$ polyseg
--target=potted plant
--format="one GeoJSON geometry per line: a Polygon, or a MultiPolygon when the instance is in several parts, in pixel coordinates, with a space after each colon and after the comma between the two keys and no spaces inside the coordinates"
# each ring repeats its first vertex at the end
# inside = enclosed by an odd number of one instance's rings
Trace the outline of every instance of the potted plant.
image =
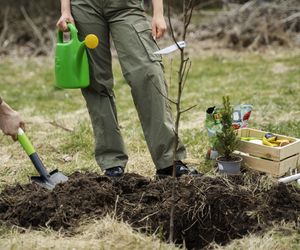
{"type": "Polygon", "coordinates": [[[232,126],[233,118],[232,119],[233,110],[230,104],[230,100],[228,96],[223,96],[223,106],[220,112],[221,116],[220,117],[220,121],[222,126],[221,130],[216,133],[214,147],[218,152],[220,156],[216,159],[218,166],[220,172],[230,174],[239,174],[241,165],[242,158],[232,153],[237,149],[239,141],[236,131],[232,126]]]}

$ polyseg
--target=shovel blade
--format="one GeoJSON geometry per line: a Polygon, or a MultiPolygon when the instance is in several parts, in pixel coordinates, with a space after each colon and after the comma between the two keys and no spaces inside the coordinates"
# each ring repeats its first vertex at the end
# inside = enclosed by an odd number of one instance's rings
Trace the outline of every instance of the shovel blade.
{"type": "Polygon", "coordinates": [[[55,185],[60,184],[58,183],[63,183],[68,181],[68,177],[64,175],[64,174],[60,172],[57,169],[51,172],[50,173],[50,179],[54,184],[55,185]]]}
{"type": "Polygon", "coordinates": [[[67,180],[68,182],[68,177],[63,174],[57,170],[55,170],[51,172],[47,178],[46,178],[42,176],[35,176],[31,177],[31,180],[41,186],[49,190],[52,190],[57,184],[66,182],[67,180]]]}

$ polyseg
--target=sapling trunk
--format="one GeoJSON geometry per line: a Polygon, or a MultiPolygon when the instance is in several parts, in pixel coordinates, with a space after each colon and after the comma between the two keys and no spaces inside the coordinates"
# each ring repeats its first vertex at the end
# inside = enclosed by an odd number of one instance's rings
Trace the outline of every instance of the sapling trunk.
{"type": "MultiPolygon", "coordinates": [[[[179,143],[179,131],[181,115],[185,112],[191,109],[192,107],[182,110],[181,103],[182,95],[187,78],[191,65],[189,58],[185,58],[184,48],[180,48],[178,45],[180,52],[180,63],[178,71],[177,88],[177,97],[175,102],[171,102],[175,104],[176,108],[175,128],[174,129],[175,139],[173,157],[173,164],[172,179],[173,177],[172,186],[172,194],[171,198],[172,202],[170,214],[170,227],[169,242],[174,242],[174,223],[175,201],[176,175],[176,154],[178,149],[179,143]]],[[[185,41],[188,28],[192,17],[194,4],[194,0],[183,0],[183,28],[181,41],[185,41]]],[[[170,1],[168,4],[168,18],[171,34],[174,41],[177,45],[178,40],[175,36],[171,20],[170,1]]]]}

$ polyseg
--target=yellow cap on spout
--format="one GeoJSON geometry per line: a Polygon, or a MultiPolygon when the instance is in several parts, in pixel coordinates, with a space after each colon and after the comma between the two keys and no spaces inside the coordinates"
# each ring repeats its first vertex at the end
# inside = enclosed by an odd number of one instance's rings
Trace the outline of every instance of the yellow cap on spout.
{"type": "Polygon", "coordinates": [[[99,44],[99,40],[97,36],[93,34],[90,34],[86,36],[84,42],[85,40],[85,45],[90,49],[95,49],[98,45],[99,44]]]}

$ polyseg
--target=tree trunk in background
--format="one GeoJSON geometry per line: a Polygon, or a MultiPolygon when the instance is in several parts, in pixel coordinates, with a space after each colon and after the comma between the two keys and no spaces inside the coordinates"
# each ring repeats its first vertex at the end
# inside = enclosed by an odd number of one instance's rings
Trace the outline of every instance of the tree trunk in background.
{"type": "MultiPolygon", "coordinates": [[[[268,46],[272,44],[283,46],[287,46],[300,45],[299,32],[300,28],[299,11],[299,0],[252,0],[250,4],[244,4],[251,0],[193,0],[195,1],[195,11],[198,15],[195,22],[190,29],[191,36],[194,41],[210,40],[221,41],[224,47],[237,48],[248,48],[255,49],[261,46],[268,46]],[[234,9],[238,10],[243,5],[243,11],[233,11],[234,9]]],[[[56,23],[60,15],[60,0],[0,0],[0,56],[9,54],[11,51],[29,55],[46,55],[54,53],[56,38],[56,23]]],[[[178,19],[178,15],[182,12],[182,0],[170,0],[171,8],[174,15],[174,19],[178,19]]],[[[152,11],[151,4],[152,0],[144,0],[147,14],[151,15],[152,11]]],[[[181,25],[174,25],[175,29],[181,25]]],[[[167,5],[167,0],[163,2],[167,5]]]]}
{"type": "MultiPolygon", "coordinates": [[[[24,6],[26,9],[30,14],[41,15],[46,14],[50,12],[54,12],[59,13],[60,5],[60,1],[58,0],[20,0],[14,1],[4,0],[0,0],[0,4],[2,11],[7,6],[8,6],[13,9],[16,10],[20,9],[20,6],[24,6]]],[[[222,0],[195,0],[196,5],[198,4],[211,2],[210,7],[220,7],[222,4],[222,0]]],[[[171,7],[172,7],[178,10],[181,10],[182,6],[182,0],[171,0],[171,7]]],[[[151,1],[153,0],[144,0],[145,4],[146,7],[151,6],[151,1]]],[[[247,0],[228,0],[231,2],[245,2],[249,0],[247,0]]]]}

